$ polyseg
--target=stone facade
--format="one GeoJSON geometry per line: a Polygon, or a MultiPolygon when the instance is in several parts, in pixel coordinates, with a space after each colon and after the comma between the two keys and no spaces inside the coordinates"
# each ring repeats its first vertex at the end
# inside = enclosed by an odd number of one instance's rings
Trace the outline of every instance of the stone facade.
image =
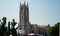
{"type": "Polygon", "coordinates": [[[31,24],[29,21],[29,9],[28,4],[29,3],[25,4],[25,1],[24,4],[21,4],[20,2],[20,7],[19,18],[19,22],[18,26],[17,31],[18,36],[24,36],[22,35],[31,33],[32,30],[34,32],[32,33],[39,34],[40,34],[44,36],[46,35],[49,36],[49,25],[45,26],[39,26],[36,24],[31,24]],[[40,31],[39,32],[39,30],[40,30],[40,31]]]}
{"type": "Polygon", "coordinates": [[[29,7],[28,7],[28,3],[27,4],[25,4],[25,1],[24,4],[22,4],[20,3],[20,12],[19,12],[19,24],[18,24],[18,29],[17,30],[18,32],[16,32],[20,34],[21,32],[23,32],[22,34],[24,33],[26,34],[29,33],[30,30],[30,23],[29,23],[29,7]],[[21,31],[19,32],[19,31],[21,31]],[[24,31],[24,32],[23,32],[24,31]]]}
{"type": "Polygon", "coordinates": [[[33,32],[34,33],[38,33],[38,25],[36,24],[31,24],[31,29],[33,32]]]}

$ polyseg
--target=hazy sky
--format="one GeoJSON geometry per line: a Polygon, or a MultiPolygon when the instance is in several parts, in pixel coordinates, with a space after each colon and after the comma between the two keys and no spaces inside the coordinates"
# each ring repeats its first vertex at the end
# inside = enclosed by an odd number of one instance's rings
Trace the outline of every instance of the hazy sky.
{"type": "MultiPolygon", "coordinates": [[[[28,0],[29,8],[29,19],[32,24],[36,24],[40,25],[45,24],[50,24],[51,26],[57,23],[58,22],[60,22],[60,0],[28,0]]],[[[20,5],[20,1],[22,0],[0,0],[0,19],[3,19],[1,18],[5,16],[6,17],[7,17],[8,22],[10,20],[11,22],[13,18],[17,21],[15,22],[19,22],[19,12],[20,8],[19,10],[20,5]]],[[[24,2],[24,1],[23,0],[23,2],[24,2]]]]}

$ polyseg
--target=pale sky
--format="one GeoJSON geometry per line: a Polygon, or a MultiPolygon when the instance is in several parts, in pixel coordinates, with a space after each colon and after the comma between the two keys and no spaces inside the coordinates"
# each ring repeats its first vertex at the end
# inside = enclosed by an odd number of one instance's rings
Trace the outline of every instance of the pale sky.
{"type": "MultiPolygon", "coordinates": [[[[57,23],[58,22],[60,22],[60,0],[28,0],[29,8],[29,19],[32,24],[42,25],[45,24],[43,25],[47,24],[50,24],[51,26],[57,23]]],[[[13,21],[11,20],[14,19],[17,21],[15,22],[19,22],[19,12],[20,8],[19,10],[20,4],[20,2],[24,2],[25,1],[17,0],[0,0],[0,19],[2,19],[2,17],[7,17],[8,22],[9,21],[13,21]]]]}

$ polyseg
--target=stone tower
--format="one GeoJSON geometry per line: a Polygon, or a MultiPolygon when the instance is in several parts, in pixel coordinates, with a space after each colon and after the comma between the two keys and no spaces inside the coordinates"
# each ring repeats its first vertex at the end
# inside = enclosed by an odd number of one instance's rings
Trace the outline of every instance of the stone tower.
{"type": "Polygon", "coordinates": [[[20,8],[19,17],[19,21],[18,28],[20,31],[21,29],[23,33],[24,30],[25,34],[29,33],[30,29],[29,18],[29,10],[28,3],[23,2],[25,3],[23,4],[20,3],[20,8]]]}

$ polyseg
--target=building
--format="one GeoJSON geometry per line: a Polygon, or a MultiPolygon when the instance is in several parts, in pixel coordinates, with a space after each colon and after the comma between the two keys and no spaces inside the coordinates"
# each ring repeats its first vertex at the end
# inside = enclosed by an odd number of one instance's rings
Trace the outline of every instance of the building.
{"type": "Polygon", "coordinates": [[[32,30],[34,32],[32,33],[38,34],[38,33],[44,36],[48,36],[49,34],[49,27],[51,26],[47,25],[39,26],[36,24],[31,24],[29,21],[29,10],[28,3],[24,2],[24,4],[21,4],[20,2],[20,7],[19,18],[19,22],[18,26],[17,31],[18,36],[23,36],[23,35],[31,33],[32,30]]]}
{"type": "Polygon", "coordinates": [[[42,25],[38,26],[39,30],[39,34],[45,36],[49,36],[49,32],[50,26],[49,24],[45,25],[42,25]]]}
{"type": "Polygon", "coordinates": [[[17,32],[19,35],[22,34],[28,34],[30,32],[30,28],[29,17],[29,10],[28,3],[24,2],[24,4],[21,4],[20,2],[20,7],[19,18],[19,22],[17,32]]]}
{"type": "Polygon", "coordinates": [[[36,24],[31,24],[31,29],[33,32],[34,33],[38,33],[38,25],[36,24]]]}

